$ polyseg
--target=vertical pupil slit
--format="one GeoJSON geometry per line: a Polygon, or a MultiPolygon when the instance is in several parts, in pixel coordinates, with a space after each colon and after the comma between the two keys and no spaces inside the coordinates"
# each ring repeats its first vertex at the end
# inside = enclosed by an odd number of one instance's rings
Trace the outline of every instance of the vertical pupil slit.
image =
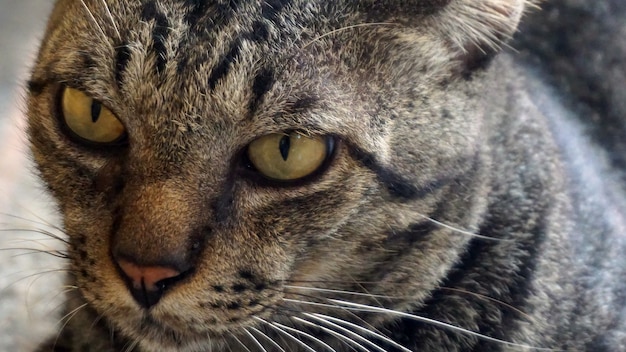
{"type": "Polygon", "coordinates": [[[282,157],[284,161],[288,161],[287,160],[289,154],[290,144],[290,137],[288,136],[283,136],[279,142],[279,149],[282,157]]]}
{"type": "Polygon", "coordinates": [[[93,100],[91,106],[91,119],[93,123],[96,123],[100,116],[101,111],[102,107],[101,103],[97,101],[93,100]]]}

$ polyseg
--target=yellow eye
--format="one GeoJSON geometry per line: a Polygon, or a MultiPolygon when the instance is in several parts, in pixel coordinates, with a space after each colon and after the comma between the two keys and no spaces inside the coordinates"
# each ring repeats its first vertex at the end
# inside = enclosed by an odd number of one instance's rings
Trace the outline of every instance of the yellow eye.
{"type": "Polygon", "coordinates": [[[266,177],[274,180],[287,181],[296,180],[310,175],[319,169],[323,164],[330,152],[331,144],[326,137],[318,136],[305,136],[297,132],[293,132],[288,134],[272,134],[261,137],[252,142],[248,148],[247,154],[250,161],[257,170],[266,177]]]}
{"type": "Polygon", "coordinates": [[[107,108],[98,101],[93,99],[82,92],[72,88],[66,87],[63,92],[61,101],[63,118],[66,125],[75,135],[89,142],[105,144],[119,141],[125,135],[125,128],[117,117],[107,108]]]}

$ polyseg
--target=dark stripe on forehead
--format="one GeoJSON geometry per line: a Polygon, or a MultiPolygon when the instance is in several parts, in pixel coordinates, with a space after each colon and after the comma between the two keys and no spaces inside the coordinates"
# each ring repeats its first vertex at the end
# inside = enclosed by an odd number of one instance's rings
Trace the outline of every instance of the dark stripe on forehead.
{"type": "Polygon", "coordinates": [[[216,3],[212,3],[206,0],[183,0],[183,4],[187,6],[189,10],[184,18],[188,25],[195,30],[202,30],[207,29],[213,31],[231,21],[231,20],[236,13],[240,2],[233,0],[223,0],[216,3]],[[211,15],[210,27],[204,27],[204,19],[211,15]]]}
{"type": "Polygon", "coordinates": [[[270,69],[265,68],[260,71],[256,76],[253,82],[252,89],[253,96],[250,102],[249,107],[249,111],[253,113],[255,111],[262,100],[264,94],[268,92],[272,87],[275,82],[274,72],[270,69]]]}
{"type": "Polygon", "coordinates": [[[127,43],[123,44],[116,48],[115,68],[116,66],[115,77],[118,88],[123,85],[123,75],[126,69],[131,57],[131,52],[129,48],[127,43]]]}
{"type": "Polygon", "coordinates": [[[227,75],[233,62],[239,57],[242,43],[242,40],[238,38],[235,41],[228,52],[213,69],[210,75],[208,82],[210,88],[212,91],[220,80],[227,75]]]}
{"type": "Polygon", "coordinates": [[[163,72],[167,63],[167,53],[165,43],[170,33],[169,22],[166,16],[158,10],[155,1],[150,1],[145,4],[142,10],[141,17],[142,20],[147,22],[154,21],[154,27],[152,33],[152,46],[156,59],[156,69],[158,73],[163,72]]]}
{"type": "MultiPolygon", "coordinates": [[[[242,33],[240,37],[235,41],[226,54],[214,68],[211,73],[208,82],[210,89],[214,89],[219,81],[228,74],[231,66],[239,57],[243,39],[255,43],[266,41],[269,39],[269,32],[268,25],[261,20],[254,21],[249,32],[242,33]]],[[[264,2],[261,9],[261,14],[264,19],[274,22],[277,19],[281,11],[290,1],[269,0],[264,2]]],[[[262,94],[270,88],[267,71],[255,79],[253,90],[256,98],[251,102],[251,106],[256,104],[255,99],[258,100],[262,94]]],[[[231,10],[236,11],[235,5],[231,5],[231,10]]]]}
{"type": "MultiPolygon", "coordinates": [[[[215,34],[221,31],[234,17],[239,6],[239,2],[233,0],[229,1],[223,1],[219,3],[211,2],[204,0],[181,0],[187,11],[184,16],[185,21],[189,27],[190,37],[198,37],[202,40],[207,40],[211,37],[215,38],[215,34]]],[[[189,65],[197,66],[190,70],[196,70],[198,65],[207,60],[207,53],[197,53],[193,59],[189,54],[179,58],[177,66],[177,72],[182,73],[186,71],[189,65]]],[[[179,43],[178,51],[183,50],[184,46],[188,43],[184,40],[179,43]]]]}
{"type": "Polygon", "coordinates": [[[306,112],[306,111],[311,109],[319,101],[319,97],[315,95],[304,95],[293,101],[288,104],[285,108],[285,114],[294,114],[306,112]]]}

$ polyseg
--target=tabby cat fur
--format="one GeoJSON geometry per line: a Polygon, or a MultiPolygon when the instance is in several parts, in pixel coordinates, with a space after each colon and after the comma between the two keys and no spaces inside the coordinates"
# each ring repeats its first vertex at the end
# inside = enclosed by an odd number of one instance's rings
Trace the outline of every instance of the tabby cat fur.
{"type": "MultiPolygon", "coordinates": [[[[622,126],[618,107],[586,122],[583,113],[601,105],[585,104],[586,90],[559,91],[559,76],[576,77],[561,64],[569,58],[541,43],[570,39],[536,9],[537,5],[554,6],[564,13],[580,4],[575,0],[541,4],[523,0],[206,0],[57,0],[28,87],[29,136],[39,172],[58,204],[67,238],[67,296],[63,328],[38,351],[626,351],[626,270],[625,201],[620,163],[611,143],[587,134],[587,125],[602,131],[602,119],[609,115],[622,126]],[[290,138],[276,147],[286,161],[296,137],[320,142],[326,153],[314,170],[290,182],[269,177],[251,159],[256,140],[282,134],[290,138]],[[88,98],[94,125],[103,108],[122,122],[122,138],[97,144],[76,135],[64,106],[68,90],[88,98]],[[511,51],[506,44],[526,16],[530,23],[511,51]]],[[[585,87],[585,75],[570,80],[570,87],[585,87]]],[[[616,0],[592,3],[623,8],[616,0]]],[[[573,27],[586,23],[559,16],[573,27]]],[[[592,78],[608,79],[608,71],[592,78]]]]}

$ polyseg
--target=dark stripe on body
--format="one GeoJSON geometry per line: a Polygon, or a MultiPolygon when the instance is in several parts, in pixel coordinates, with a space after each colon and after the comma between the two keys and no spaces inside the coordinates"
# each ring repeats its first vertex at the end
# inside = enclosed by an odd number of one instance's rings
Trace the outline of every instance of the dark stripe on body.
{"type": "Polygon", "coordinates": [[[389,168],[379,164],[373,154],[352,146],[351,151],[354,158],[376,174],[378,180],[385,186],[392,197],[404,200],[412,200],[421,199],[451,183],[461,177],[461,174],[447,175],[431,181],[426,184],[418,186],[414,185],[413,183],[389,168]]]}
{"type": "Polygon", "coordinates": [[[234,196],[234,178],[231,177],[227,179],[226,183],[221,187],[222,191],[218,195],[212,202],[212,208],[215,221],[217,224],[222,225],[227,224],[232,217],[234,210],[234,205],[235,201],[234,196]]]}
{"type": "Polygon", "coordinates": [[[367,21],[372,22],[386,21],[391,17],[397,16],[398,11],[403,11],[404,15],[409,18],[413,18],[416,16],[429,16],[437,13],[450,4],[452,0],[407,0],[379,1],[374,1],[370,0],[366,6],[363,6],[362,2],[356,2],[355,5],[360,5],[358,10],[362,11],[362,8],[367,8],[367,21]]]}
{"type": "MultiPolygon", "coordinates": [[[[484,335],[507,341],[511,340],[511,332],[518,331],[518,323],[525,318],[505,305],[514,307],[523,311],[528,298],[532,293],[531,285],[541,245],[545,239],[546,224],[541,221],[531,227],[526,228],[529,219],[511,220],[506,206],[514,206],[515,199],[504,199],[491,205],[487,212],[488,216],[478,232],[482,235],[509,240],[512,234],[530,234],[527,238],[520,239],[514,244],[477,238],[472,239],[463,255],[441,284],[442,288],[434,291],[431,296],[424,304],[424,308],[411,312],[416,315],[447,322],[462,327],[470,327],[476,324],[478,329],[470,329],[484,335]],[[502,302],[496,303],[473,296],[472,293],[482,294],[502,302]],[[504,262],[517,262],[519,265],[497,265],[504,262]],[[456,293],[445,288],[457,289],[468,293],[456,293]],[[469,312],[460,316],[461,312],[469,312]]],[[[496,343],[480,339],[475,340],[464,334],[443,329],[410,319],[401,319],[394,327],[391,338],[410,348],[420,350],[432,342],[428,336],[446,335],[445,339],[437,336],[438,341],[448,341],[449,345],[441,345],[442,349],[467,343],[471,345],[467,350],[476,352],[500,350],[502,346],[496,343]]],[[[539,219],[547,219],[546,208],[541,208],[539,219]]]]}
{"type": "Polygon", "coordinates": [[[263,2],[262,11],[262,17],[273,22],[277,19],[280,13],[283,9],[285,7],[292,2],[289,0],[267,0],[263,2]]]}
{"type": "MultiPolygon", "coordinates": [[[[409,250],[415,247],[416,243],[424,240],[428,240],[428,235],[438,229],[443,228],[434,222],[427,219],[423,219],[408,226],[405,230],[399,231],[391,231],[384,243],[385,248],[392,247],[396,247],[405,250],[409,250]]],[[[428,218],[443,222],[447,222],[443,218],[446,209],[449,205],[445,197],[443,197],[437,204],[434,210],[431,214],[426,214],[428,218]]]]}
{"type": "Polygon", "coordinates": [[[260,20],[258,20],[253,23],[251,34],[250,32],[247,38],[254,42],[258,42],[267,41],[269,38],[269,29],[267,24],[260,20]]]}
{"type": "MultiPolygon", "coordinates": [[[[422,243],[430,241],[431,237],[430,234],[439,228],[436,224],[431,221],[425,219],[423,220],[412,224],[407,228],[400,231],[393,230],[388,233],[387,237],[382,244],[385,249],[389,252],[389,262],[393,262],[393,258],[397,258],[403,256],[415,248],[422,247],[422,243]]],[[[387,272],[381,274],[380,280],[385,276],[387,272]]],[[[438,215],[432,215],[434,219],[438,215]]]]}
{"type": "MultiPolygon", "coordinates": [[[[510,290],[508,296],[498,296],[499,291],[490,292],[490,296],[500,300],[524,311],[529,297],[532,295],[532,283],[535,275],[538,259],[542,254],[541,249],[546,239],[548,212],[549,205],[542,204],[538,200],[537,205],[542,208],[538,209],[540,213],[536,223],[532,228],[518,230],[532,235],[531,237],[518,242],[518,247],[514,250],[520,263],[514,273],[505,272],[500,275],[509,279],[508,286],[510,290]]],[[[519,322],[526,319],[515,312],[506,311],[506,308],[500,307],[505,310],[501,323],[494,326],[483,321],[478,328],[493,337],[511,341],[512,337],[511,332],[519,331],[519,322]]],[[[493,233],[501,238],[509,238],[512,231],[504,226],[500,227],[500,234],[488,228],[499,222],[506,224],[511,221],[506,213],[495,219],[488,219],[488,227],[482,227],[478,230],[485,234],[493,233]]],[[[484,351],[494,346],[493,344],[480,339],[474,351],[484,351]]],[[[529,218],[517,220],[524,225],[531,222],[529,218]]],[[[504,203],[513,204],[515,200],[508,200],[504,203]]]]}

